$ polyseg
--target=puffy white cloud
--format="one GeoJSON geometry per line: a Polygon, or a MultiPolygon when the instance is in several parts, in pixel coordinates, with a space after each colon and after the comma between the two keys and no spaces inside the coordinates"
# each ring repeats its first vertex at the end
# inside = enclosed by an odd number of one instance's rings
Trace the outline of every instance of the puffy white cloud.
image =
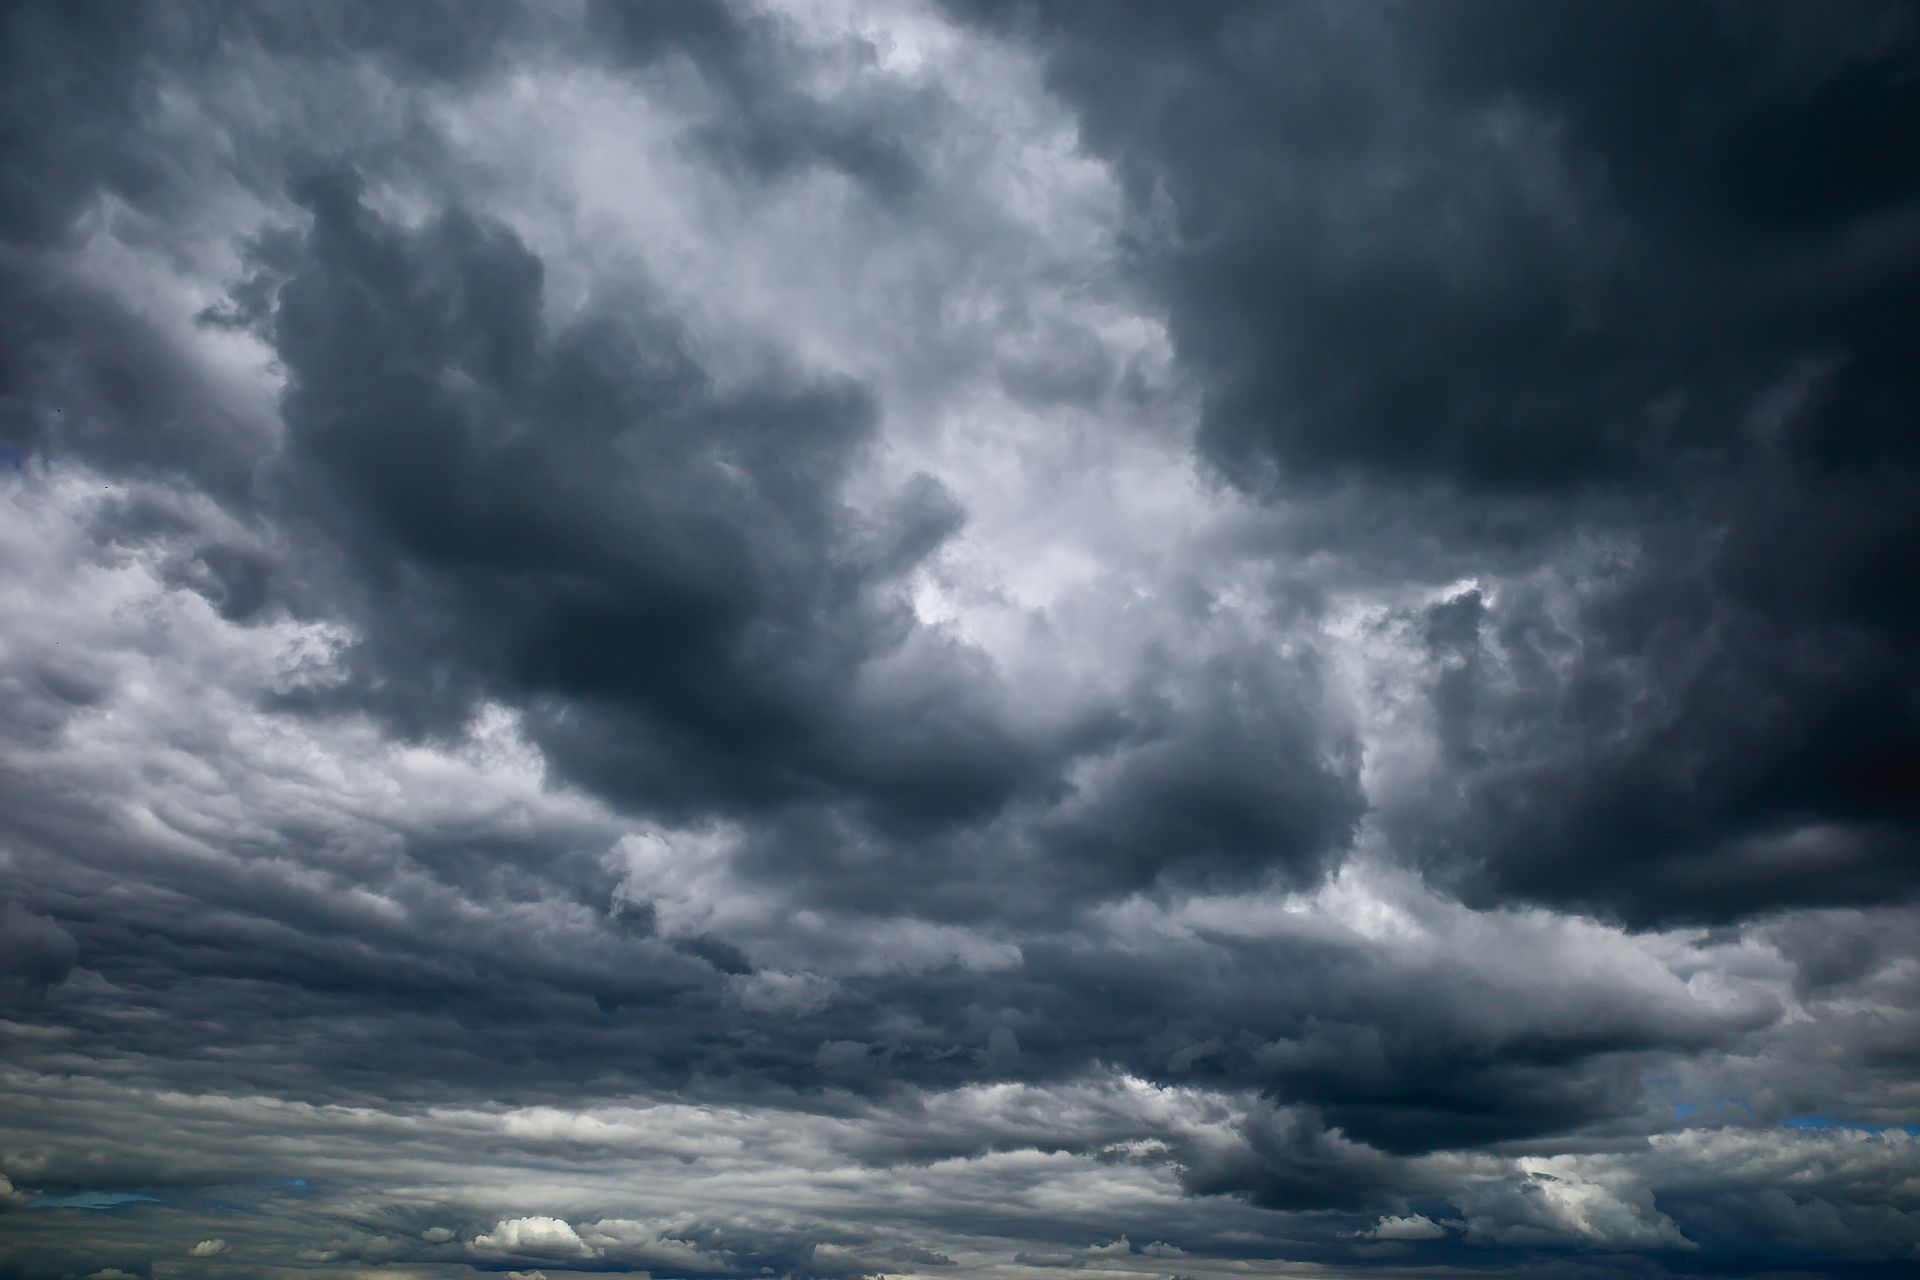
{"type": "Polygon", "coordinates": [[[475,1236],[469,1247],[478,1254],[584,1258],[597,1256],[600,1251],[586,1243],[569,1223],[560,1218],[548,1216],[530,1216],[500,1220],[491,1231],[475,1236]]]}

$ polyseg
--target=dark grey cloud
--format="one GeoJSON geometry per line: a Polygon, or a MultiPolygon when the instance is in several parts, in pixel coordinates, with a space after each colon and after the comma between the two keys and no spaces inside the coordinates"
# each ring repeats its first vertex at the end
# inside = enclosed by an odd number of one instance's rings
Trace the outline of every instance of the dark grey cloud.
{"type": "Polygon", "coordinates": [[[1912,334],[1914,25],[1904,9],[1211,6],[1207,8],[741,4],[12,6],[5,17],[4,192],[0,194],[0,981],[0,1278],[360,1273],[806,1277],[1029,1272],[1621,1275],[1900,1275],[1915,1259],[1917,699],[1912,334]]]}
{"type": "Polygon", "coordinates": [[[1396,524],[1399,539],[1438,545],[1446,577],[1513,571],[1515,540],[1570,593],[1559,618],[1523,589],[1483,603],[1482,640],[1452,653],[1433,695],[1449,757],[1400,837],[1487,902],[1512,894],[1645,920],[1730,918],[1801,900],[1880,902],[1912,891],[1915,796],[1909,775],[1920,735],[1913,671],[1916,460],[1906,428],[1920,395],[1910,372],[1917,256],[1914,173],[1903,159],[1914,109],[1917,28],[1905,7],[1862,5],[1816,19],[1789,6],[1625,5],[1597,15],[1503,3],[1351,12],[1299,4],[1095,14],[1065,6],[982,6],[988,25],[1040,44],[1050,84],[1076,108],[1086,143],[1117,166],[1135,214],[1134,271],[1167,306],[1175,347],[1203,398],[1199,451],[1228,482],[1286,505],[1341,486],[1355,504],[1421,502],[1424,518],[1396,524]]]}
{"type": "MultiPolygon", "coordinates": [[[[1295,691],[1272,687],[1273,710],[1248,718],[1243,682],[1275,680],[1241,662],[1177,675],[1198,697],[1147,682],[1040,738],[1010,725],[1003,691],[976,653],[913,621],[897,587],[964,524],[965,513],[938,481],[921,474],[859,511],[839,491],[876,437],[877,413],[863,386],[793,368],[776,351],[710,353],[767,366],[758,377],[716,380],[694,334],[639,285],[607,289],[579,316],[549,323],[543,261],[511,230],[453,205],[425,227],[402,231],[365,204],[355,167],[288,154],[246,168],[249,181],[282,180],[295,222],[240,241],[241,274],[199,321],[267,342],[285,376],[282,437],[206,406],[217,395],[168,337],[43,264],[32,275],[48,299],[23,298],[23,399],[37,406],[19,448],[194,485],[293,543],[292,561],[213,541],[175,549],[173,574],[234,618],[273,604],[359,623],[350,679],[328,691],[327,706],[375,708],[406,733],[452,732],[485,696],[525,707],[553,764],[620,802],[681,814],[825,804],[832,816],[791,815],[776,839],[788,845],[821,828],[859,842],[990,816],[1026,796],[1044,813],[1069,792],[1061,771],[1088,752],[1110,755],[1116,780],[1045,825],[1078,894],[1267,869],[1309,879],[1339,853],[1360,805],[1345,747],[1295,691]],[[1225,777],[1207,756],[1228,739],[1270,761],[1241,780],[1225,777]]],[[[801,63],[779,24],[714,7],[645,14],[622,8],[590,14],[600,53],[625,75],[682,55],[734,94],[761,94],[801,63]]],[[[392,60],[408,82],[482,75],[495,44],[434,45],[410,20],[340,14],[324,37],[291,17],[240,13],[211,21],[203,35],[226,57],[392,60]]],[[[501,17],[480,27],[549,51],[581,39],[501,17]]],[[[836,893],[841,864],[785,854],[836,893]]],[[[792,108],[778,107],[752,126],[811,130],[792,108]]],[[[79,55],[46,37],[46,55],[79,55]]]]}
{"type": "Polygon", "coordinates": [[[33,914],[9,902],[0,916],[0,970],[16,988],[15,994],[30,997],[44,997],[49,990],[69,977],[77,958],[77,949],[73,936],[56,922],[43,916],[33,914]]]}
{"type": "MultiPolygon", "coordinates": [[[[325,704],[373,708],[409,733],[453,731],[485,696],[528,708],[533,737],[555,766],[619,801],[675,817],[790,809],[802,816],[774,829],[789,864],[795,840],[884,842],[995,814],[1026,795],[1051,805],[1067,790],[1059,771],[1076,757],[1100,751],[1118,774],[1046,822],[1040,852],[1058,853],[1073,894],[1145,887],[1160,877],[1250,876],[1277,863],[1309,876],[1343,845],[1360,806],[1351,771],[1300,694],[1312,672],[1215,665],[1172,673],[1177,691],[1145,681],[1120,705],[1093,708],[1050,740],[1025,737],[1009,724],[996,678],[979,656],[913,620],[896,586],[963,523],[964,513],[936,480],[918,474],[870,511],[850,510],[839,489],[875,430],[875,412],[862,388],[774,367],[743,386],[720,385],[701,365],[690,334],[630,293],[591,303],[591,313],[549,337],[543,325],[542,264],[509,232],[452,209],[415,234],[397,233],[363,205],[353,178],[331,174],[300,189],[314,227],[288,254],[266,334],[286,371],[286,452],[263,467],[263,486],[338,549],[341,564],[310,569],[331,606],[353,609],[362,637],[325,704]],[[823,805],[841,815],[823,830],[804,813],[823,805]]],[[[884,887],[881,906],[914,892],[898,882],[884,887]]],[[[1035,873],[1018,861],[998,860],[1014,880],[1035,873]]],[[[919,875],[941,881],[957,872],[922,863],[919,875]]],[[[818,868],[834,895],[843,865],[818,868]]],[[[1034,841],[1011,832],[1023,858],[1034,841]]]]}
{"type": "MultiPolygon", "coordinates": [[[[1139,9],[1113,20],[1062,6],[982,6],[1042,40],[1051,83],[1078,107],[1086,141],[1113,158],[1145,219],[1142,265],[1168,297],[1180,351],[1206,382],[1203,446],[1242,483],[1259,484],[1263,459],[1290,476],[1352,467],[1372,476],[1434,476],[1473,490],[1589,484],[1670,471],[1741,446],[1747,408],[1796,360],[1827,359],[1848,367],[1846,400],[1895,393],[1905,377],[1897,340],[1872,321],[1896,320],[1912,174],[1900,160],[1915,32],[1898,6],[1866,6],[1817,22],[1780,7],[1629,5],[1593,18],[1493,2],[1422,14],[1409,6],[1353,15],[1313,6],[1216,6],[1194,13],[1139,9]]],[[[1854,440],[1873,415],[1843,407],[1821,438],[1854,440]]]]}
{"type": "Polygon", "coordinates": [[[453,209],[413,237],[395,233],[364,208],[349,179],[325,178],[304,192],[315,226],[280,293],[270,336],[288,371],[286,487],[354,544],[344,552],[374,624],[364,670],[342,693],[377,700],[399,721],[431,727],[459,721],[490,684],[622,716],[623,774],[658,797],[726,790],[777,797],[807,783],[780,775],[833,693],[897,622],[872,603],[869,580],[905,547],[934,541],[958,514],[931,484],[859,547],[835,493],[852,454],[872,431],[873,411],[858,387],[826,382],[716,389],[670,321],[645,315],[645,299],[625,299],[548,341],[542,331],[542,264],[508,232],[453,209]]]}
{"type": "Polygon", "coordinates": [[[830,55],[795,58],[791,25],[776,15],[750,12],[728,5],[635,6],[612,0],[598,0],[589,7],[588,28],[614,57],[630,66],[645,67],[677,57],[696,66],[713,98],[712,114],[699,137],[721,163],[769,181],[815,165],[836,171],[889,199],[911,194],[918,176],[899,113],[911,113],[920,106],[910,94],[871,100],[835,100],[807,88],[810,74],[843,72],[836,62],[861,66],[875,55],[869,42],[857,39],[830,55]]]}
{"type": "Polygon", "coordinates": [[[1691,574],[1654,568],[1622,575],[1619,594],[1585,602],[1571,629],[1521,600],[1490,611],[1472,594],[1439,609],[1474,608],[1474,634],[1433,694],[1465,790],[1458,825],[1429,847],[1442,866],[1464,864],[1463,877],[1482,901],[1508,892],[1611,911],[1637,921],[1680,918],[1733,919],[1783,904],[1897,901],[1912,893],[1913,800],[1905,776],[1915,731],[1897,632],[1871,632],[1762,614],[1703,594],[1691,574]],[[1555,670],[1555,650],[1573,655],[1571,672],[1555,670]]]}

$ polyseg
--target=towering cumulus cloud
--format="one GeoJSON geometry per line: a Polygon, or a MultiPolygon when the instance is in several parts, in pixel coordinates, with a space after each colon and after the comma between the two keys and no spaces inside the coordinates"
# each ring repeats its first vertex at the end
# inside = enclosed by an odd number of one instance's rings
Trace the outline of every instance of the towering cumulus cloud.
{"type": "Polygon", "coordinates": [[[0,28],[0,1280],[651,1275],[706,1280],[904,1276],[1920,1276],[1920,165],[1920,17],[1901,3],[1074,4],[1019,0],[18,3],[0,28]]]}

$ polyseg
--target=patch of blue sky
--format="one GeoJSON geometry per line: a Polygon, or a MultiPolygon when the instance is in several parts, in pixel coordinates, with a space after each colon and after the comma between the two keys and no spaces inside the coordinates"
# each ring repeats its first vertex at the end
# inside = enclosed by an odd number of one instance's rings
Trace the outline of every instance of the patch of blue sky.
{"type": "Polygon", "coordinates": [[[144,1193],[99,1191],[82,1191],[61,1195],[36,1197],[31,1206],[37,1209],[66,1209],[99,1210],[110,1209],[134,1203],[159,1203],[158,1197],[144,1193]]]}
{"type": "Polygon", "coordinates": [[[1818,1115],[1801,1115],[1788,1118],[1782,1122],[1782,1126],[1798,1129],[1821,1130],[1835,1129],[1861,1131],[1875,1133],[1892,1132],[1903,1132],[1912,1136],[1920,1136],[1920,1124],[1906,1124],[1880,1125],[1839,1119],[1818,1115]]]}
{"type": "Polygon", "coordinates": [[[1703,1102],[1693,1101],[1669,1100],[1669,1104],[1675,1121],[1696,1123],[1702,1125],[1719,1125],[1727,1123],[1748,1123],[1759,1118],[1759,1114],[1747,1099],[1736,1097],[1728,1097],[1703,1102]]]}

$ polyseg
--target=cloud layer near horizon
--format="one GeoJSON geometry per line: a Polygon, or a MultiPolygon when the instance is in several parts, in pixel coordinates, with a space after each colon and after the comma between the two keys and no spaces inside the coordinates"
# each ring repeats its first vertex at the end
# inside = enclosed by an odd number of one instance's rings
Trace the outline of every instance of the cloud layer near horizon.
{"type": "Polygon", "coordinates": [[[15,4],[6,11],[0,236],[0,1017],[0,1277],[763,1275],[980,1275],[1887,1275],[1920,1265],[1920,460],[1914,299],[1920,283],[1920,27],[1903,7],[988,3],[387,5],[15,4]]]}

